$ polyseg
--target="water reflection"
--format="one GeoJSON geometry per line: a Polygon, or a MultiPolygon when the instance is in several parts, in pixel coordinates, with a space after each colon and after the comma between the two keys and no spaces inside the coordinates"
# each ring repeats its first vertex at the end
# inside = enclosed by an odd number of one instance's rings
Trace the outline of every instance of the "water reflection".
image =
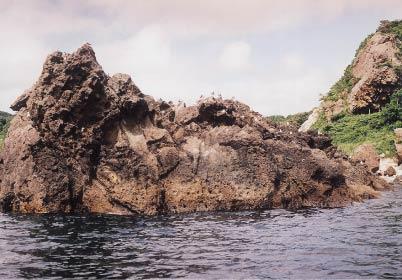
{"type": "Polygon", "coordinates": [[[275,210],[259,212],[225,213],[204,213],[166,217],[140,218],[116,216],[89,216],[85,217],[45,215],[0,215],[0,278],[68,278],[72,277],[91,278],[160,278],[164,277],[209,278],[393,278],[402,278],[402,210],[402,191],[398,190],[378,200],[341,209],[311,209],[300,211],[275,210]]]}

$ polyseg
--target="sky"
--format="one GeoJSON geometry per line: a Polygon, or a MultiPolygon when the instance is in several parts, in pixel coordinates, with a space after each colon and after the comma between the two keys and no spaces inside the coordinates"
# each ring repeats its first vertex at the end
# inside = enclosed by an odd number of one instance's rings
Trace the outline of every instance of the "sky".
{"type": "Polygon", "coordinates": [[[183,101],[187,104],[193,103],[203,96],[208,96],[213,92],[227,98],[235,98],[251,106],[254,110],[266,115],[285,115],[309,110],[318,105],[320,95],[325,94],[333,83],[340,78],[344,69],[351,61],[361,41],[375,30],[382,19],[402,19],[402,0],[193,0],[29,0],[0,0],[0,64],[2,68],[0,79],[0,110],[10,111],[9,106],[24,90],[30,88],[39,76],[46,56],[56,50],[72,52],[86,42],[90,43],[94,49],[99,63],[107,74],[128,73],[142,92],[167,101],[183,101]]]}

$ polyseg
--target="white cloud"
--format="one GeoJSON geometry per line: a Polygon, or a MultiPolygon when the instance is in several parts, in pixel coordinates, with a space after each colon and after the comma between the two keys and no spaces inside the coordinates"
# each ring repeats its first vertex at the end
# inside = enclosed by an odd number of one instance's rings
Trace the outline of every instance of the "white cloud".
{"type": "MultiPolygon", "coordinates": [[[[39,74],[46,54],[57,49],[71,52],[87,41],[92,43],[99,61],[107,73],[124,72],[130,74],[144,93],[170,100],[183,100],[190,103],[203,94],[213,91],[220,91],[227,97],[235,96],[263,113],[289,113],[307,109],[317,102],[318,94],[326,91],[332,82],[340,77],[332,70],[340,66],[331,66],[330,58],[323,52],[312,59],[328,61],[328,67],[311,66],[312,62],[300,46],[293,46],[299,52],[288,52],[287,46],[271,40],[271,35],[277,31],[285,36],[296,27],[320,29],[335,25],[345,28],[339,20],[339,16],[349,12],[348,18],[354,18],[362,25],[368,22],[374,26],[373,12],[387,18],[402,15],[402,0],[337,0],[284,0],[280,1],[272,0],[206,0],[201,2],[184,0],[163,1],[159,0],[82,0],[34,0],[30,1],[14,0],[1,0],[0,5],[0,32],[2,36],[0,47],[0,61],[3,70],[0,76],[0,110],[5,110],[13,100],[34,82],[39,74]]],[[[316,49],[320,51],[320,43],[317,39],[316,49]]],[[[354,38],[348,37],[349,43],[354,38]]]]}
{"type": "Polygon", "coordinates": [[[250,67],[250,61],[251,49],[250,45],[245,42],[240,41],[236,42],[233,42],[226,45],[223,50],[219,58],[219,62],[222,67],[227,70],[233,70],[235,71],[244,70],[250,67]]]}
{"type": "MultiPolygon", "coordinates": [[[[402,2],[398,0],[319,0],[246,0],[206,0],[202,1],[172,0],[167,1],[155,0],[113,0],[87,0],[85,5],[93,9],[104,11],[108,16],[115,17],[129,25],[138,24],[146,25],[157,22],[173,32],[191,37],[195,35],[222,36],[228,36],[236,34],[243,34],[258,33],[282,29],[298,25],[304,22],[312,22],[316,23],[330,21],[346,11],[356,10],[363,14],[365,10],[376,9],[381,9],[388,12],[400,11],[402,7],[402,2]]],[[[76,4],[82,5],[82,2],[70,1],[76,4]]]]}
{"type": "Polygon", "coordinates": [[[151,71],[162,68],[167,68],[171,62],[172,55],[169,38],[167,36],[160,27],[156,25],[146,26],[133,36],[123,40],[118,40],[114,42],[99,44],[99,46],[95,46],[98,58],[98,60],[104,63],[107,71],[122,72],[151,71]]]}

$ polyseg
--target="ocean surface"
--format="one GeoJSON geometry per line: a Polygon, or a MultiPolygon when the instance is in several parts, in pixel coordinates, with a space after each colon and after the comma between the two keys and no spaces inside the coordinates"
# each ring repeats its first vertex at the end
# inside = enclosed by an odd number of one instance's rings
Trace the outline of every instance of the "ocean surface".
{"type": "Polygon", "coordinates": [[[142,218],[111,216],[11,215],[0,215],[0,279],[30,278],[57,279],[73,277],[89,279],[102,278],[110,279],[133,278],[163,278],[214,279],[271,278],[324,279],[367,278],[402,279],[402,188],[398,188],[393,192],[384,193],[382,198],[340,209],[312,209],[294,212],[283,210],[275,210],[259,212],[219,213],[204,213],[164,217],[142,218]]]}

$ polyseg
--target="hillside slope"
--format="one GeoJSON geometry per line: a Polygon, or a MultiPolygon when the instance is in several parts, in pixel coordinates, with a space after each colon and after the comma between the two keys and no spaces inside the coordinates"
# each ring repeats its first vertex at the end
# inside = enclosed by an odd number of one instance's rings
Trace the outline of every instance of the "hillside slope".
{"type": "Polygon", "coordinates": [[[402,126],[402,21],[382,21],[376,32],[368,36],[361,44],[352,63],[345,69],[344,74],[330,89],[326,96],[322,98],[320,106],[314,110],[305,123],[301,126],[300,131],[315,130],[328,134],[333,138],[333,143],[346,153],[351,154],[357,146],[366,143],[372,143],[378,152],[390,157],[395,155],[394,134],[394,129],[402,126]]]}

